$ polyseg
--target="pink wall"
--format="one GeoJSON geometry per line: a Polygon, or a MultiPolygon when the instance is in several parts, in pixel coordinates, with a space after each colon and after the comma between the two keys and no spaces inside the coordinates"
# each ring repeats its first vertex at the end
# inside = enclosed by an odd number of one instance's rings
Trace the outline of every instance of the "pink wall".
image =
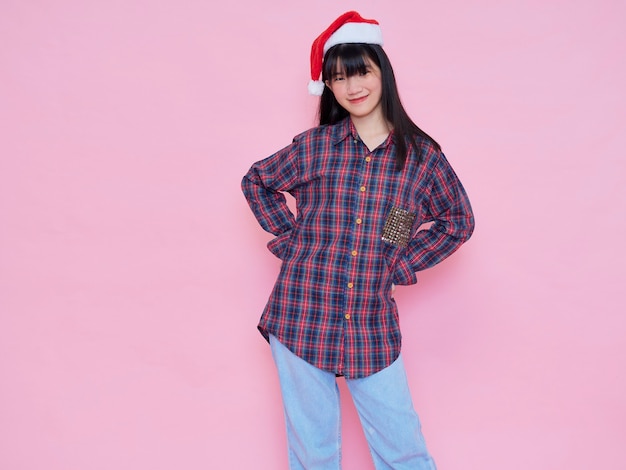
{"type": "MultiPolygon", "coordinates": [[[[539,1],[343,2],[320,0],[313,9],[298,2],[226,2],[215,9],[210,2],[162,0],[60,1],[3,0],[0,13],[0,468],[9,470],[286,469],[281,403],[269,349],[254,328],[280,265],[264,247],[270,237],[257,226],[239,190],[240,179],[251,163],[289,143],[293,135],[313,125],[315,99],[307,95],[309,43],[338,14],[353,7],[381,22],[405,104],[417,122],[440,141],[471,196],[478,222],[474,238],[449,261],[421,275],[417,287],[399,289],[407,367],[428,442],[442,470],[626,469],[625,301],[620,285],[624,283],[626,102],[625,2],[539,1]]],[[[345,469],[371,468],[353,407],[345,393],[345,469]]]]}

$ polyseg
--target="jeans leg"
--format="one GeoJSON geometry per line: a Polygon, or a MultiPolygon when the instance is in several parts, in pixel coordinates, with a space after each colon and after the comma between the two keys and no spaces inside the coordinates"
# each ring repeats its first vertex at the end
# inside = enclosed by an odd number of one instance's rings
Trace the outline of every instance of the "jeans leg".
{"type": "Polygon", "coordinates": [[[393,364],[373,375],[360,379],[350,379],[346,381],[359,416],[377,470],[399,469],[414,470],[435,470],[435,464],[426,447],[418,415],[414,409],[401,355],[393,364]]]}
{"type": "Polygon", "coordinates": [[[336,381],[335,374],[318,369],[292,353],[274,337],[270,335],[270,343],[273,356],[278,372],[283,401],[289,452],[289,464],[291,470],[328,470],[341,469],[341,425],[339,391],[336,381]]]}

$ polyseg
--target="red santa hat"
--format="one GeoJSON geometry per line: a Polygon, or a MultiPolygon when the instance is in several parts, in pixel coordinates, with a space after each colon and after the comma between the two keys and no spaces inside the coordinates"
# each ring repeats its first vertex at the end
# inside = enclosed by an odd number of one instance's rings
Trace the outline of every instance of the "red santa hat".
{"type": "Polygon", "coordinates": [[[351,43],[361,43],[383,45],[382,33],[379,24],[376,20],[366,19],[362,18],[356,11],[349,11],[339,17],[319,36],[315,40],[312,45],[311,52],[311,80],[308,86],[309,93],[313,95],[321,96],[324,88],[324,84],[321,78],[324,54],[332,47],[338,44],[351,43]]]}

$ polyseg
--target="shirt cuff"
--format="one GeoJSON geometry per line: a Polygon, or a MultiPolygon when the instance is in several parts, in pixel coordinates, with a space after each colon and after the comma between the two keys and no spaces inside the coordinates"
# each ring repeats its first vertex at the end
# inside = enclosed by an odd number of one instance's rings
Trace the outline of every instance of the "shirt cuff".
{"type": "Polygon", "coordinates": [[[411,285],[417,283],[417,275],[411,267],[406,257],[402,256],[395,262],[395,267],[393,275],[392,282],[397,285],[411,285]]]}
{"type": "Polygon", "coordinates": [[[283,233],[268,242],[267,246],[270,252],[280,259],[284,258],[285,251],[291,235],[291,230],[283,233]]]}

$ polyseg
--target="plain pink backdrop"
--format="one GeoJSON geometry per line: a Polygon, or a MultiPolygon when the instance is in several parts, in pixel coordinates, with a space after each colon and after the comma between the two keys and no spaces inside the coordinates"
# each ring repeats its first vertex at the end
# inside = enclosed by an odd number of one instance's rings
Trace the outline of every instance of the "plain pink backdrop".
{"type": "MultiPolygon", "coordinates": [[[[280,265],[264,246],[271,236],[259,229],[239,189],[240,179],[251,164],[289,143],[294,135],[314,124],[316,100],[307,95],[309,44],[341,12],[352,9],[380,21],[405,105],[416,122],[439,140],[471,197],[478,225],[473,239],[444,264],[420,274],[418,286],[398,289],[407,368],[426,437],[441,470],[626,469],[626,304],[623,294],[626,228],[626,63],[626,3],[619,1],[320,1],[310,4],[280,0],[209,3],[196,0],[58,0],[2,0],[0,16],[0,468],[9,470],[286,469],[285,440],[278,387],[269,349],[255,327],[280,265]]],[[[371,469],[366,445],[348,394],[344,393],[344,469],[371,469]]]]}

